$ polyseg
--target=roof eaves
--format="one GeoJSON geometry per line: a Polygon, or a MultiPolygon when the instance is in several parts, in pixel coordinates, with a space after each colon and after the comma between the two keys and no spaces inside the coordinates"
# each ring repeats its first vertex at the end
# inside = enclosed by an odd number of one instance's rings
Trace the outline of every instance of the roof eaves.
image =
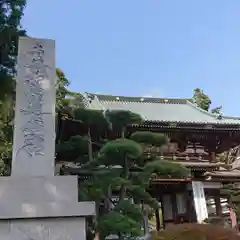
{"type": "MultiPolygon", "coordinates": [[[[140,124],[133,124],[133,126],[138,126],[136,125],[143,126],[152,126],[156,124],[166,123],[170,125],[165,127],[172,127],[176,128],[178,127],[182,127],[183,124],[190,125],[188,124],[193,125],[195,126],[193,127],[196,128],[198,127],[194,125],[196,125],[206,125],[205,127],[201,126],[199,126],[199,129],[213,129],[217,126],[220,127],[224,127],[225,130],[229,128],[232,129],[231,126],[236,126],[240,125],[240,123],[224,122],[217,122],[195,121],[173,121],[157,120],[151,121],[153,120],[145,120],[144,123],[140,124]],[[178,126],[179,123],[182,126],[178,126]]],[[[240,128],[240,127],[238,128],[233,128],[239,130],[240,128]]]]}

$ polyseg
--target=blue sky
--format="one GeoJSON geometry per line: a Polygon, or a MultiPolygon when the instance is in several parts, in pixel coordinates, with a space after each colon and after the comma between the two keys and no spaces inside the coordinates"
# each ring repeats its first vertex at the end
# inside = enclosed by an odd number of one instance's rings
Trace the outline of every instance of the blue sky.
{"type": "Polygon", "coordinates": [[[191,97],[193,88],[199,87],[212,97],[213,106],[222,104],[226,115],[240,115],[239,103],[240,93],[240,0],[234,0],[87,0],[29,0],[22,23],[30,36],[44,38],[51,38],[56,40],[56,52],[57,66],[63,70],[71,82],[70,88],[75,91],[84,92],[84,91],[119,95],[126,95],[164,97],[191,97]]]}

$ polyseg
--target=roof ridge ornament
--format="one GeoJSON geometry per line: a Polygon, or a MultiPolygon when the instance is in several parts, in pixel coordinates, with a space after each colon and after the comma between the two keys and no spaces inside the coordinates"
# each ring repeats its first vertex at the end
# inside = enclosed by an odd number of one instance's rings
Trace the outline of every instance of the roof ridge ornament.
{"type": "Polygon", "coordinates": [[[90,100],[94,100],[95,96],[94,94],[86,93],[86,95],[89,101],[90,100]]]}
{"type": "Polygon", "coordinates": [[[217,114],[217,118],[218,120],[222,120],[223,119],[223,115],[224,114],[221,113],[217,114]]]}

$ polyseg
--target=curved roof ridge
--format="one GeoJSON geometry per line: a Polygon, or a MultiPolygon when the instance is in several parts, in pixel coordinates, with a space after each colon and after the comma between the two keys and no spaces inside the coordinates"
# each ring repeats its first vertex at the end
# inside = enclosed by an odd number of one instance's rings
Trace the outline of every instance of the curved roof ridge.
{"type": "MultiPolygon", "coordinates": [[[[203,113],[208,115],[208,116],[216,118],[218,120],[222,120],[218,118],[218,115],[207,111],[197,106],[197,105],[190,101],[188,101],[188,104],[193,107],[197,109],[203,113]]],[[[222,117],[221,115],[222,119],[231,119],[240,120],[240,117],[236,117],[232,116],[234,117],[222,115],[222,117]]]]}
{"type": "Polygon", "coordinates": [[[99,108],[104,111],[106,110],[104,106],[103,106],[99,100],[97,95],[90,93],[86,92],[85,91],[83,95],[85,99],[85,100],[87,103],[88,107],[91,106],[95,109],[95,108],[99,109],[99,108]]]}
{"type": "Polygon", "coordinates": [[[218,117],[218,115],[214,114],[203,109],[198,106],[194,103],[190,101],[188,101],[187,104],[196,109],[202,112],[202,113],[214,118],[217,120],[219,120],[218,117]]]}
{"type": "Polygon", "coordinates": [[[153,97],[135,96],[130,96],[112,95],[102,94],[90,93],[86,92],[86,94],[92,96],[96,97],[99,101],[115,101],[130,102],[155,103],[166,103],[166,105],[169,101],[169,103],[182,104],[187,104],[188,101],[191,101],[191,99],[185,98],[157,98],[153,97]]]}

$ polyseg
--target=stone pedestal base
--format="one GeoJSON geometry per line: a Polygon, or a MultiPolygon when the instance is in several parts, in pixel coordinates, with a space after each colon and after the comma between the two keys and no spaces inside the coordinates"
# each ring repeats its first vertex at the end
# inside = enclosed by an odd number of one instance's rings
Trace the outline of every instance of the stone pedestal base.
{"type": "Polygon", "coordinates": [[[86,239],[85,222],[85,218],[80,218],[77,217],[73,218],[65,218],[51,219],[47,218],[39,219],[32,219],[14,220],[4,221],[0,222],[0,239],[3,240],[82,240],[86,239]]]}
{"type": "Polygon", "coordinates": [[[78,202],[78,191],[77,176],[54,176],[52,177],[28,177],[24,178],[20,177],[0,177],[0,219],[11,219],[34,218],[59,217],[67,217],[76,216],[80,217],[94,215],[95,213],[95,202],[78,202]]]}
{"type": "Polygon", "coordinates": [[[86,240],[85,217],[90,216],[95,214],[95,206],[94,202],[78,202],[78,191],[77,176],[54,176],[50,177],[0,177],[0,240],[86,240]]]}

